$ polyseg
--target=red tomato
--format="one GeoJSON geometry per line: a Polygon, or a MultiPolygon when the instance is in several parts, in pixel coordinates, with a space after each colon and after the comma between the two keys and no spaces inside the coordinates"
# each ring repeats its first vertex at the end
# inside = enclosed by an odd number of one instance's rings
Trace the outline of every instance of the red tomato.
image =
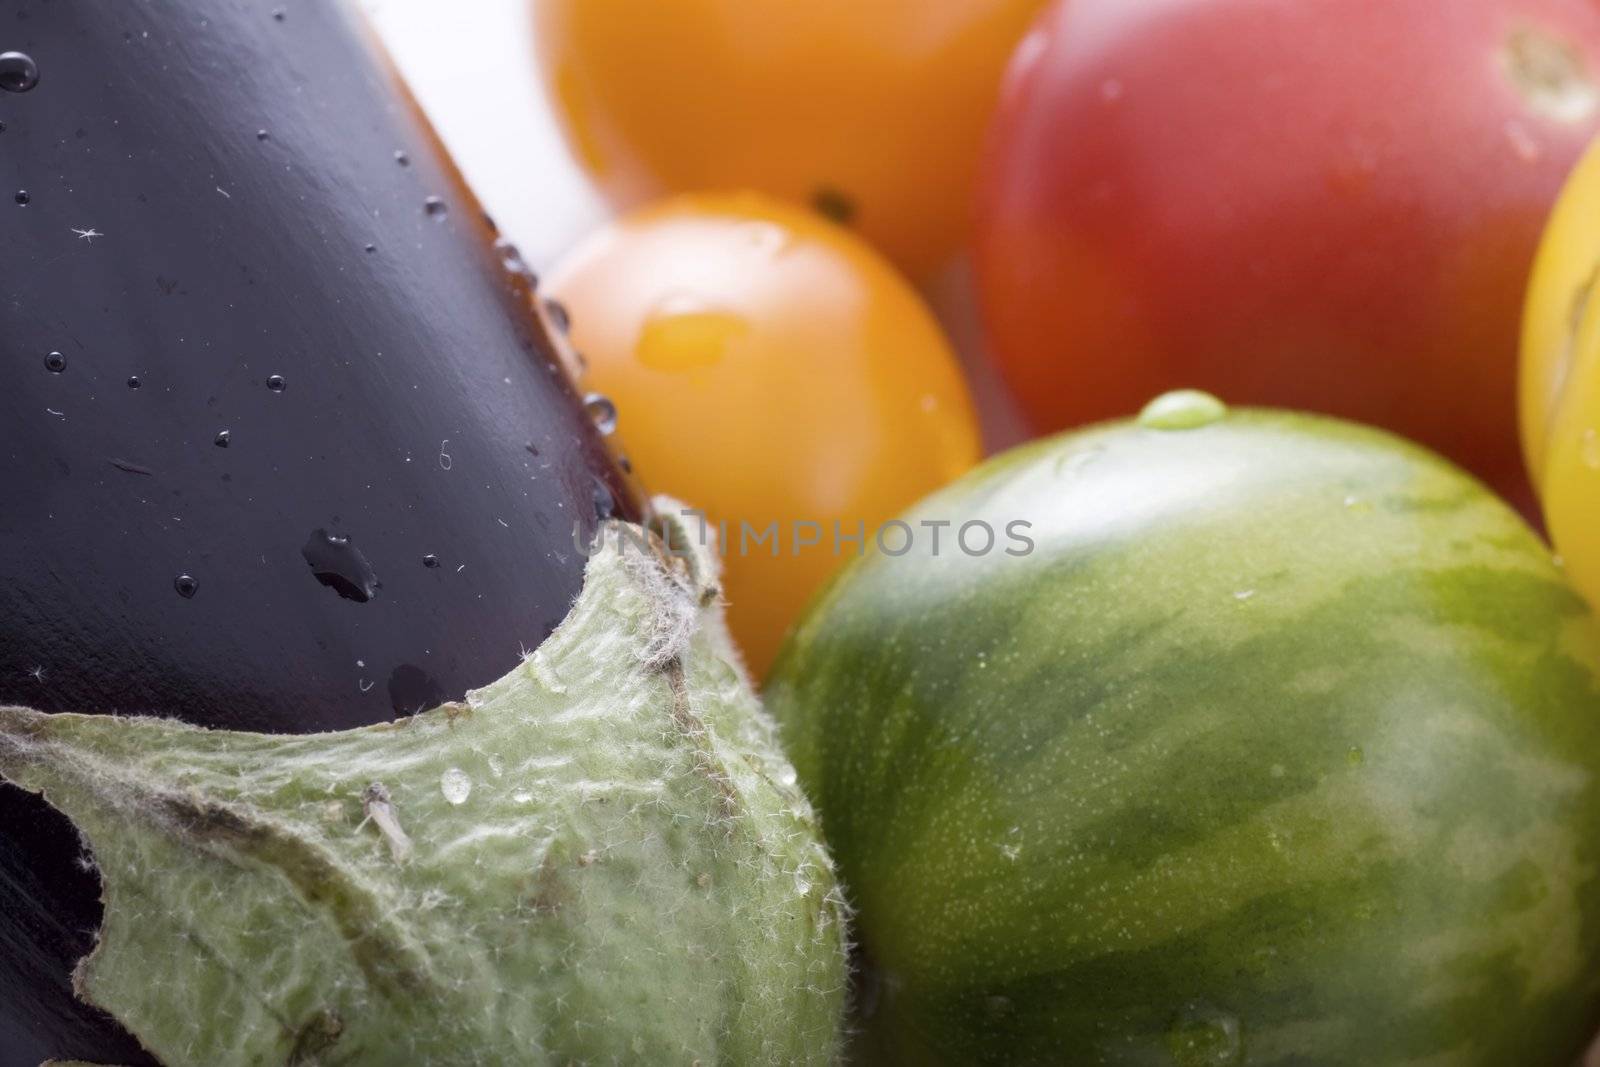
{"type": "Polygon", "coordinates": [[[1590,0],[1067,0],[1048,9],[1013,60],[989,146],[980,198],[977,267],[987,329],[1003,372],[1036,424],[1052,428],[1134,411],[1150,396],[1175,387],[1207,388],[1233,403],[1263,403],[1324,411],[1386,426],[1423,440],[1507,489],[1524,484],[1516,434],[1514,390],[1519,311],[1539,233],[1561,184],[1600,121],[1600,5],[1590,0]]]}

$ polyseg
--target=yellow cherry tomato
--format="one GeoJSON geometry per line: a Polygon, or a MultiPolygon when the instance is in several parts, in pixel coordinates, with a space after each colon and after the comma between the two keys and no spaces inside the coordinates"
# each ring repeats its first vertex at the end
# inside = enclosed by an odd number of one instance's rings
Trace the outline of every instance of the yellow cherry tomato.
{"type": "Polygon", "coordinates": [[[786,630],[814,591],[844,562],[872,546],[876,528],[921,496],[963,473],[978,460],[980,445],[973,408],[954,355],[936,323],[913,289],[883,258],[853,235],[813,213],[753,194],[682,196],[623,217],[581,245],[548,279],[547,290],[569,310],[572,342],[586,360],[584,386],[608,395],[618,411],[618,434],[635,468],[652,491],[670,494],[704,511],[706,532],[720,538],[730,625],[757,677],[766,671],[786,630]]]}
{"type": "Polygon", "coordinates": [[[666,193],[715,188],[750,188],[815,206],[856,227],[907,270],[920,275],[949,255],[965,238],[979,149],[1007,60],[1042,0],[533,0],[540,65],[574,153],[613,202],[626,207],[666,193]]]}
{"type": "Polygon", "coordinates": [[[1519,403],[1524,450],[1553,542],[1576,586],[1600,606],[1600,144],[1595,144],[1574,171],[1549,222],[1535,265],[1524,319],[1519,403]]]}

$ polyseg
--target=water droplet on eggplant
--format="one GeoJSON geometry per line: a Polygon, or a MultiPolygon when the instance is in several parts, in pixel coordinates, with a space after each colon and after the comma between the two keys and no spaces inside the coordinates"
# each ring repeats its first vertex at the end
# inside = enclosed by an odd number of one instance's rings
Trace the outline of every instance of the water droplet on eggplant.
{"type": "Polygon", "coordinates": [[[613,518],[616,514],[618,509],[615,496],[610,488],[603,479],[597,476],[592,476],[593,480],[592,496],[596,520],[603,521],[613,518]]]}
{"type": "Polygon", "coordinates": [[[365,604],[376,596],[381,584],[372,565],[347,536],[331,534],[325,528],[315,529],[302,548],[302,555],[320,583],[333,589],[342,598],[365,604]]]}
{"type": "Polygon", "coordinates": [[[9,51],[0,54],[0,90],[15,93],[25,93],[35,88],[39,81],[39,71],[36,63],[29,55],[19,52],[9,51]]]}
{"type": "Polygon", "coordinates": [[[608,397],[600,393],[588,393],[584,399],[585,408],[597,429],[603,434],[609,435],[617,429],[618,414],[615,405],[608,397]]]}
{"type": "Polygon", "coordinates": [[[558,330],[563,334],[569,334],[571,327],[570,314],[564,304],[556,300],[548,299],[544,301],[545,310],[558,330]]]}

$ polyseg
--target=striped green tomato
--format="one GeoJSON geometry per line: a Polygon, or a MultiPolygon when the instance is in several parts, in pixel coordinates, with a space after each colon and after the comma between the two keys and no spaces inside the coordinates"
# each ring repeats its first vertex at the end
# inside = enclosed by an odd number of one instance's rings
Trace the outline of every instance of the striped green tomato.
{"type": "Polygon", "coordinates": [[[909,553],[862,558],[816,603],[782,655],[767,693],[855,904],[871,981],[863,1001],[868,1050],[894,1063],[1569,1065],[1600,1020],[1600,631],[1538,540],[1509,509],[1444,461],[1384,433],[1321,418],[1225,408],[1194,393],[1156,401],[1141,419],[1044,441],[997,458],[904,516],[920,538],[909,553]],[[951,537],[966,522],[1001,530],[1021,519],[1033,550],[1003,537],[994,551],[969,555],[951,537]],[[951,521],[936,556],[926,538],[936,521],[951,521]]]}

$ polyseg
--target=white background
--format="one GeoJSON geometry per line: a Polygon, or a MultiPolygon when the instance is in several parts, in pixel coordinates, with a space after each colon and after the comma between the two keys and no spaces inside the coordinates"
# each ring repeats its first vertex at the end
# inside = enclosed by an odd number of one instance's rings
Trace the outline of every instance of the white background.
{"type": "Polygon", "coordinates": [[[361,0],[360,5],[378,30],[404,76],[489,213],[536,270],[548,267],[569,245],[605,218],[605,210],[568,154],[538,80],[533,55],[530,0],[361,0]]]}

